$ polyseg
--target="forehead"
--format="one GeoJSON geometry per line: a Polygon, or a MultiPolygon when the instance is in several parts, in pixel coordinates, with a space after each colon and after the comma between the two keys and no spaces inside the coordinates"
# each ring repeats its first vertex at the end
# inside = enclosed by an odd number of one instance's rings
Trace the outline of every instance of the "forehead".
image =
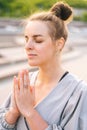
{"type": "Polygon", "coordinates": [[[25,28],[25,34],[32,35],[37,35],[35,34],[44,35],[48,35],[48,28],[46,23],[41,21],[29,21],[25,28]]]}

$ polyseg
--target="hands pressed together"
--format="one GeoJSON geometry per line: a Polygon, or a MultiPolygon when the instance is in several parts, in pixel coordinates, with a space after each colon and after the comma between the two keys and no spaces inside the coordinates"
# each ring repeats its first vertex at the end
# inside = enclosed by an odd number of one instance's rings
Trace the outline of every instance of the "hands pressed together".
{"type": "Polygon", "coordinates": [[[35,101],[34,87],[31,87],[30,84],[29,79],[28,72],[27,70],[23,70],[20,72],[19,73],[17,78],[15,75],[14,80],[13,90],[12,92],[11,103],[10,110],[8,111],[6,119],[10,122],[12,123],[16,122],[17,118],[22,114],[23,116],[27,118],[28,117],[29,117],[33,110],[34,105],[35,101]],[[11,116],[11,122],[10,119],[8,117],[9,113],[10,115],[11,116]],[[12,122],[12,118],[13,118],[15,117],[15,118],[12,122]],[[15,115],[16,116],[12,116],[11,115],[15,115]]]}
{"type": "Polygon", "coordinates": [[[5,115],[5,119],[7,123],[11,125],[16,123],[18,118],[20,117],[20,115],[24,116],[29,124],[29,127],[33,130],[41,130],[41,129],[43,130],[48,127],[48,124],[47,123],[41,116],[34,108],[35,102],[35,91],[33,86],[30,86],[29,78],[28,73],[28,71],[27,70],[23,70],[20,72],[19,73],[17,78],[15,75],[14,79],[13,92],[12,90],[11,103],[10,108],[6,114],[5,115]]]}

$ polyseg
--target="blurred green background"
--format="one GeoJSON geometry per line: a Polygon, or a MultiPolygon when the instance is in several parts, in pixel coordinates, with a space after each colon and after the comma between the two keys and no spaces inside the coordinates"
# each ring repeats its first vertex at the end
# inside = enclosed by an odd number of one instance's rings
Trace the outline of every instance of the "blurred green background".
{"type": "MultiPolygon", "coordinates": [[[[61,0],[4,0],[0,0],[0,17],[8,17],[6,18],[11,17],[22,18],[28,16],[34,12],[38,10],[45,10],[49,9],[52,5],[53,4],[58,1],[62,1],[61,0]]],[[[68,3],[70,5],[75,8],[86,9],[87,9],[87,0],[62,0],[63,1],[68,3]]],[[[80,16],[75,16],[75,20],[80,20],[87,21],[87,11],[80,16]]]]}

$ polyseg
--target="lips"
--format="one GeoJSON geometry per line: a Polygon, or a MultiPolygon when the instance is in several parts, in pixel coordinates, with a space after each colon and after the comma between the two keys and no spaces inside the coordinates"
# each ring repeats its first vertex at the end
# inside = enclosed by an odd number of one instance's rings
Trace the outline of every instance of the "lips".
{"type": "Polygon", "coordinates": [[[26,54],[29,56],[36,56],[36,54],[26,54]]]}
{"type": "Polygon", "coordinates": [[[38,55],[34,54],[27,54],[29,58],[32,58],[38,55]]]}

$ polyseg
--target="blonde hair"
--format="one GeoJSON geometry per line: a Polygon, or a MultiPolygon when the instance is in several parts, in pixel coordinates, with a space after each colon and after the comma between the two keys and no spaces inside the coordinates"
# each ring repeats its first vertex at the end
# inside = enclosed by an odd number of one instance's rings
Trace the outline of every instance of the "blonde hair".
{"type": "Polygon", "coordinates": [[[73,14],[72,9],[68,4],[61,2],[57,2],[57,3],[53,5],[51,9],[47,12],[42,12],[31,15],[27,20],[27,24],[26,22],[27,25],[28,21],[36,21],[36,20],[45,22],[48,26],[49,30],[49,33],[52,39],[56,40],[62,37],[65,39],[66,42],[68,34],[67,30],[65,22],[66,24],[66,22],[69,23],[69,20],[72,15],[73,14]]]}

